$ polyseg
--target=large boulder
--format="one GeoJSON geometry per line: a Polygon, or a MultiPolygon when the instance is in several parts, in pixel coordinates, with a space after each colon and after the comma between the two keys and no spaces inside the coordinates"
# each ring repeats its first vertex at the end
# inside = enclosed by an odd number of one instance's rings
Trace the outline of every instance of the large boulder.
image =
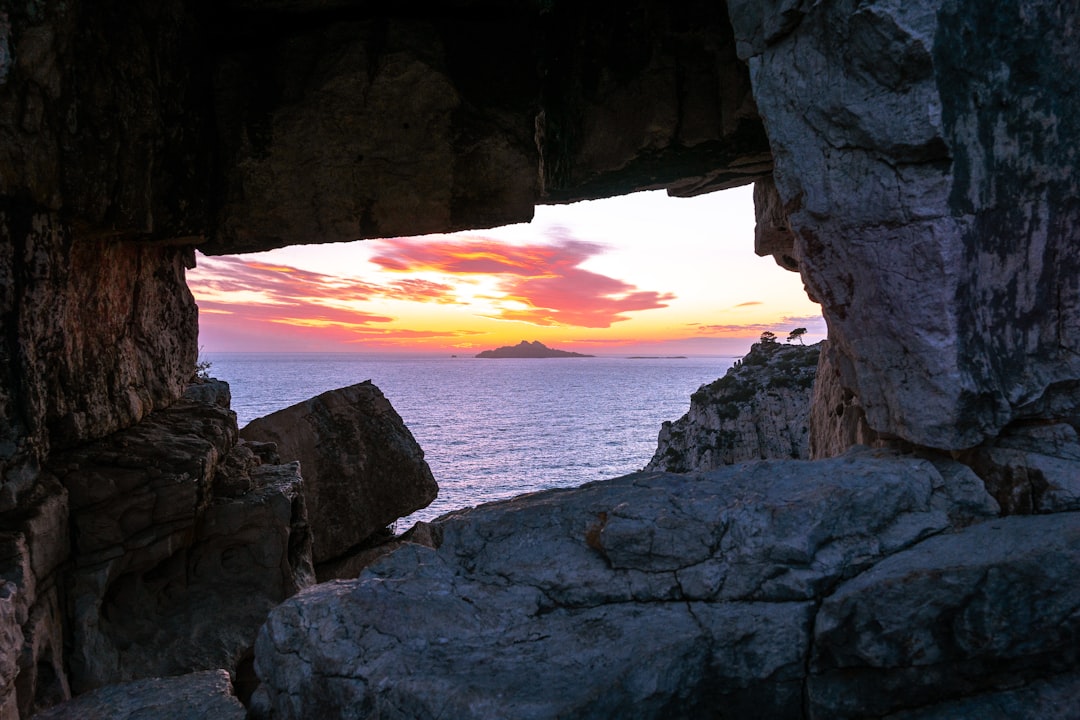
{"type": "Polygon", "coordinates": [[[325,393],[249,423],[239,433],[245,440],[276,443],[281,460],[300,462],[312,535],[315,563],[324,563],[345,555],[401,517],[427,506],[437,495],[438,488],[420,448],[399,415],[378,388],[368,381],[325,393]]]}
{"type": "Polygon", "coordinates": [[[71,568],[66,579],[71,687],[76,692],[126,680],[224,667],[235,670],[250,651],[256,630],[272,606],[314,581],[301,480],[297,464],[263,465],[244,447],[238,447],[235,415],[222,405],[183,400],[154,413],[132,428],[54,456],[51,469],[67,491],[72,526],[71,568]]]}
{"type": "Polygon", "coordinates": [[[657,451],[645,469],[673,472],[705,471],[747,460],[766,459],[807,459],[809,455],[809,420],[812,394],[821,346],[782,345],[774,341],[757,344],[720,379],[702,387],[692,394],[689,412],[675,422],[664,421],[659,434],[657,451]]]}
{"type": "MultiPolygon", "coordinates": [[[[828,461],[758,462],[701,474],[643,473],[566,490],[548,491],[455,513],[413,530],[413,538],[351,580],[312,587],[276,608],[259,634],[255,667],[264,684],[256,706],[265,717],[496,718],[577,718],[748,717],[803,718],[807,665],[819,604],[889,556],[898,556],[934,537],[995,516],[998,507],[972,473],[959,464],[866,452],[828,461]]],[[[1027,653],[1038,666],[1038,652],[1067,656],[1056,644],[1035,642],[1027,653]]],[[[1008,526],[1003,544],[1027,526],[1008,526]]],[[[1076,563],[1067,553],[1058,567],[1076,563]]]]}

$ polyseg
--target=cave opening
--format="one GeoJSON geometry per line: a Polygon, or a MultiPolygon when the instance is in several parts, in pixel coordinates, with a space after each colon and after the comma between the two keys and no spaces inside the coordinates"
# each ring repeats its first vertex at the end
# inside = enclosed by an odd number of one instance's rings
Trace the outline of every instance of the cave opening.
{"type": "Polygon", "coordinates": [[[399,523],[403,526],[461,507],[554,487],[574,486],[641,470],[653,455],[661,424],[685,414],[692,392],[723,375],[765,330],[784,338],[795,327],[810,328],[805,341],[813,344],[826,333],[818,307],[807,298],[799,276],[754,253],[754,190],[746,186],[683,199],[652,191],[563,205],[539,205],[532,223],[440,235],[289,247],[245,255],[201,256],[188,279],[200,308],[200,347],[210,375],[229,382],[239,426],[325,392],[369,379],[383,391],[423,449],[441,490],[436,502],[399,523]],[[590,358],[477,359],[479,351],[514,347],[524,341],[590,358]]]}

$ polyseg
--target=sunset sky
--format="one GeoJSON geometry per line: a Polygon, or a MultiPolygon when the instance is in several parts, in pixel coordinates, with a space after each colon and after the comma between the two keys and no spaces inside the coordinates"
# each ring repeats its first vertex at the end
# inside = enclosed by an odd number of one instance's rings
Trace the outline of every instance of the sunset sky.
{"type": "Polygon", "coordinates": [[[652,192],[562,206],[538,206],[532,223],[454,234],[293,247],[242,256],[198,257],[198,266],[187,278],[200,309],[201,351],[346,352],[411,351],[467,354],[524,340],[538,340],[552,347],[596,354],[740,355],[767,328],[784,338],[793,327],[808,327],[807,342],[825,337],[818,307],[805,296],[799,276],[753,254],[753,190],[750,186],[687,199],[652,192]]]}

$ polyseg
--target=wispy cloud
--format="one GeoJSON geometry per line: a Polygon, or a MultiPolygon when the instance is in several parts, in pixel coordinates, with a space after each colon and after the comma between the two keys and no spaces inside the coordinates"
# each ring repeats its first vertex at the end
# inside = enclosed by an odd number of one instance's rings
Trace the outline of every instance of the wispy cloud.
{"type": "Polygon", "coordinates": [[[807,316],[785,316],[776,322],[762,323],[747,323],[713,324],[691,323],[699,334],[713,336],[739,336],[748,337],[768,330],[776,333],[787,332],[797,327],[807,327],[809,332],[816,334],[823,334],[827,331],[823,318],[819,315],[807,316]]]}
{"type": "Polygon", "coordinates": [[[316,336],[325,341],[343,344],[372,340],[388,343],[435,337],[455,338],[473,334],[467,331],[444,329],[404,329],[387,326],[396,319],[386,314],[363,309],[359,305],[373,300],[390,299],[417,302],[458,303],[453,286],[422,279],[400,279],[382,284],[303,270],[294,267],[228,256],[200,258],[198,269],[189,274],[188,281],[200,309],[202,330],[208,335],[226,336],[231,333],[258,334],[283,340],[295,335],[316,336]]]}
{"type": "Polygon", "coordinates": [[[370,284],[347,278],[330,276],[282,265],[274,265],[229,256],[200,258],[199,270],[189,276],[189,285],[196,294],[206,296],[233,295],[240,294],[246,301],[263,304],[286,305],[331,299],[337,301],[369,300],[379,293],[379,288],[370,284]]]}
{"type": "Polygon", "coordinates": [[[303,307],[328,304],[340,306],[345,303],[387,298],[424,302],[457,303],[452,286],[420,279],[405,279],[386,284],[371,283],[344,276],[327,275],[278,264],[271,264],[229,256],[200,258],[198,271],[189,276],[189,285],[196,294],[205,297],[233,295],[235,300],[252,303],[303,307]]]}
{"type": "Polygon", "coordinates": [[[489,238],[401,240],[380,243],[380,249],[370,260],[386,270],[411,273],[432,272],[457,276],[487,275],[496,277],[499,296],[490,298],[497,309],[490,317],[548,326],[555,325],[601,328],[629,319],[627,313],[666,307],[675,294],[640,290],[630,283],[584,269],[582,264],[606,250],[604,245],[574,239],[565,230],[557,229],[550,234],[550,242],[541,244],[509,245],[489,238]]]}
{"type": "Polygon", "coordinates": [[[737,308],[762,305],[765,304],[761,301],[748,301],[741,303],[737,304],[733,307],[737,308]]]}

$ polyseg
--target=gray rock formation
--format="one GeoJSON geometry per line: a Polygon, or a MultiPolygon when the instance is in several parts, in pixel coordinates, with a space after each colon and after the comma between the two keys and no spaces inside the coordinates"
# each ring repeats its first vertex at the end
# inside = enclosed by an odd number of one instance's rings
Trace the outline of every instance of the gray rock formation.
{"type": "Polygon", "coordinates": [[[657,450],[645,469],[673,472],[705,471],[747,460],[762,459],[809,459],[809,419],[812,393],[821,346],[784,345],[773,343],[755,343],[748,354],[729,369],[723,378],[700,388],[691,396],[691,405],[688,413],[675,422],[665,421],[659,433],[657,450]]]}
{"type": "MultiPolygon", "coordinates": [[[[1004,556],[1014,537],[1032,533],[1031,556],[1016,560],[1017,567],[1056,557],[1040,588],[1078,567],[1071,533],[1080,531],[1080,516],[1016,519],[1002,525],[980,523],[998,510],[976,477],[961,465],[866,452],[826,462],[759,462],[698,475],[644,473],[567,490],[550,491],[454,513],[427,527],[432,547],[408,543],[364,571],[357,580],[316,585],[277,607],[261,631],[256,648],[256,669],[264,683],[263,714],[275,718],[334,717],[426,718],[683,717],[803,717],[803,690],[832,687],[831,653],[854,652],[859,648],[828,624],[834,616],[817,607],[845,601],[878,566],[886,579],[892,565],[922,559],[936,570],[942,598],[955,598],[1004,556]],[[996,532],[1001,549],[985,562],[970,550],[996,532]],[[1041,551],[1036,548],[1042,532],[1054,527],[1071,528],[1041,551]],[[966,552],[973,569],[951,567],[966,552]],[[965,583],[954,587],[941,576],[965,583]]],[[[1010,667],[1050,669],[1069,661],[1065,641],[1035,635],[1028,646],[985,647],[978,652],[1002,662],[998,674],[974,685],[994,689],[1010,667]]],[[[1025,593],[1000,593],[994,606],[971,622],[1031,606],[1025,593]]],[[[1063,593],[1047,621],[1068,619],[1070,593],[1063,593]]],[[[853,704],[864,695],[847,686],[853,704]]],[[[903,693],[892,693],[893,702],[906,703],[903,693]]],[[[933,593],[928,569],[925,593],[933,593]]]]}
{"type": "Polygon", "coordinates": [[[143,720],[244,720],[248,714],[233,692],[229,674],[226,670],[208,670],[175,677],[146,679],[106,687],[88,693],[35,716],[41,720],[143,720]]]}
{"type": "Polygon", "coordinates": [[[313,540],[314,561],[319,564],[339,559],[400,518],[429,505],[439,491],[421,449],[402,420],[378,388],[368,381],[329,392],[251,422],[240,431],[245,440],[276,443],[282,461],[299,461],[304,479],[304,490],[313,540]]]}
{"type": "MultiPolygon", "coordinates": [[[[120,681],[223,667],[234,669],[251,647],[255,632],[272,606],[314,581],[301,480],[296,464],[277,466],[242,461],[252,453],[234,448],[237,437],[235,414],[219,405],[183,400],[152,414],[132,428],[54,456],[51,468],[67,492],[72,531],[71,570],[66,579],[70,647],[67,659],[72,689],[77,692],[120,681]],[[217,468],[232,465],[233,481],[215,482],[217,468]]],[[[55,543],[66,552],[66,538],[58,533],[55,543]]]]}
{"type": "Polygon", "coordinates": [[[1026,680],[1075,670],[1075,640],[1080,629],[1080,588],[1072,581],[1080,556],[1080,513],[1051,516],[1011,517],[975,525],[957,534],[933,537],[884,561],[842,586],[822,603],[815,627],[808,698],[816,716],[837,718],[874,717],[908,707],[917,707],[990,689],[1011,689],[1026,680]]]}
{"type": "Polygon", "coordinates": [[[776,188],[771,175],[756,181],[754,185],[755,222],[755,240],[754,247],[755,253],[761,256],[771,256],[779,266],[791,271],[797,272],[799,268],[794,249],[794,237],[790,229],[786,210],[776,188]]]}
{"type": "Polygon", "coordinates": [[[243,4],[225,31],[235,38],[216,67],[226,192],[217,229],[204,250],[213,253],[249,251],[290,244],[413,235],[529,221],[538,199],[561,202],[664,187],[686,196],[747,183],[771,169],[768,143],[752,98],[746,68],[736,59],[734,37],[722,4],[687,2],[675,13],[662,0],[637,0],[611,8],[577,3],[538,4],[530,0],[502,3],[496,13],[485,3],[463,2],[461,13],[346,13],[327,19],[313,3],[243,4]]]}
{"type": "Polygon", "coordinates": [[[1032,424],[1015,424],[996,439],[964,454],[963,458],[985,481],[989,490],[1001,505],[1004,511],[1011,514],[1047,513],[1080,510],[1080,445],[1076,425],[1064,422],[1052,423],[1043,421],[1032,424]]]}
{"type": "Polygon", "coordinates": [[[1080,222],[1080,176],[1075,172],[1080,123],[1075,85],[1080,69],[1075,37],[1060,30],[1077,20],[1077,6],[1067,0],[1003,4],[964,0],[933,2],[814,3],[801,1],[765,4],[752,0],[728,1],[740,55],[749,64],[756,103],[766,125],[775,164],[773,178],[794,239],[793,257],[811,296],[822,304],[846,389],[857,396],[872,430],[918,444],[948,449],[965,449],[996,435],[1026,407],[1080,373],[1080,257],[1073,251],[1080,222]]]}

